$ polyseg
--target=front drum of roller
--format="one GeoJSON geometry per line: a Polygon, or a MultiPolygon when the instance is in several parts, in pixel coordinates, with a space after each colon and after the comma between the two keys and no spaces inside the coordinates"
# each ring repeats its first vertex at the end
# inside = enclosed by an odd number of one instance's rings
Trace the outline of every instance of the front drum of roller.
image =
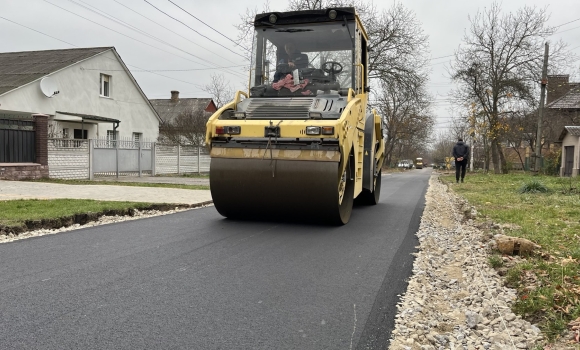
{"type": "Polygon", "coordinates": [[[210,169],[210,188],[214,204],[218,212],[225,217],[235,219],[279,219],[293,221],[316,221],[337,224],[347,224],[352,210],[352,183],[347,182],[346,190],[343,199],[339,202],[339,185],[338,162],[332,162],[254,159],[212,158],[210,169]]]}

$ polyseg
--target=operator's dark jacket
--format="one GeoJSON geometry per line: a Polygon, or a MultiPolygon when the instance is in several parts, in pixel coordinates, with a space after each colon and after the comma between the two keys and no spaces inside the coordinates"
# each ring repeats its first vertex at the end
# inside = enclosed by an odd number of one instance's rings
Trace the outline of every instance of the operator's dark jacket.
{"type": "Polygon", "coordinates": [[[469,159],[469,155],[470,151],[469,146],[462,141],[458,141],[456,145],[453,148],[453,156],[457,161],[457,158],[463,157],[464,159],[465,160],[469,159]]]}
{"type": "Polygon", "coordinates": [[[288,54],[285,52],[279,52],[278,56],[279,58],[278,63],[284,63],[286,64],[291,61],[295,64],[295,67],[299,69],[308,67],[308,56],[297,50],[296,50],[290,54],[288,54]]]}

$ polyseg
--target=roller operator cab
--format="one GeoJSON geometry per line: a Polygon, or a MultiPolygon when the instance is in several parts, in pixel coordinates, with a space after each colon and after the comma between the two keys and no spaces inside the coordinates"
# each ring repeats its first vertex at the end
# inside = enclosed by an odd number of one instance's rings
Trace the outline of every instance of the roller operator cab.
{"type": "Polygon", "coordinates": [[[238,91],[232,101],[218,110],[207,122],[206,142],[211,154],[210,186],[215,208],[225,217],[242,219],[246,218],[300,220],[306,219],[346,225],[350,218],[354,199],[369,204],[376,204],[379,199],[384,146],[381,117],[373,110],[368,110],[368,65],[367,34],[354,8],[331,8],[323,10],[266,13],[257,15],[254,22],[255,29],[248,92],[238,91]]]}

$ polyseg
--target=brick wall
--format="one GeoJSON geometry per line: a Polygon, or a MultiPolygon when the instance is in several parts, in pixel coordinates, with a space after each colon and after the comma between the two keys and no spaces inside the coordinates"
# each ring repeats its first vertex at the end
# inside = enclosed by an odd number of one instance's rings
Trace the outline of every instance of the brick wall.
{"type": "Polygon", "coordinates": [[[48,152],[47,148],[48,128],[48,116],[41,114],[34,114],[33,116],[35,124],[35,131],[36,153],[36,163],[44,166],[48,166],[48,152]]]}
{"type": "Polygon", "coordinates": [[[24,180],[46,178],[49,176],[48,166],[31,163],[2,163],[0,166],[0,180],[24,180]]]}
{"type": "Polygon", "coordinates": [[[66,179],[89,179],[89,145],[88,140],[58,139],[48,139],[48,154],[49,178],[66,179]]]}

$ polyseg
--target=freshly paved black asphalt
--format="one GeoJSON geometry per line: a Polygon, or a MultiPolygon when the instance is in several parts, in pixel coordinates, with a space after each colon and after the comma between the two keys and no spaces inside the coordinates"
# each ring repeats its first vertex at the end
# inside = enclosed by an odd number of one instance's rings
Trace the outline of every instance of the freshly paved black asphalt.
{"type": "Polygon", "coordinates": [[[399,294],[405,291],[417,242],[415,235],[423,209],[430,168],[384,176],[380,203],[375,206],[355,207],[350,223],[342,228],[298,223],[232,221],[222,218],[212,207],[159,217],[108,225],[19,241],[0,245],[0,349],[387,349],[399,294]]]}

